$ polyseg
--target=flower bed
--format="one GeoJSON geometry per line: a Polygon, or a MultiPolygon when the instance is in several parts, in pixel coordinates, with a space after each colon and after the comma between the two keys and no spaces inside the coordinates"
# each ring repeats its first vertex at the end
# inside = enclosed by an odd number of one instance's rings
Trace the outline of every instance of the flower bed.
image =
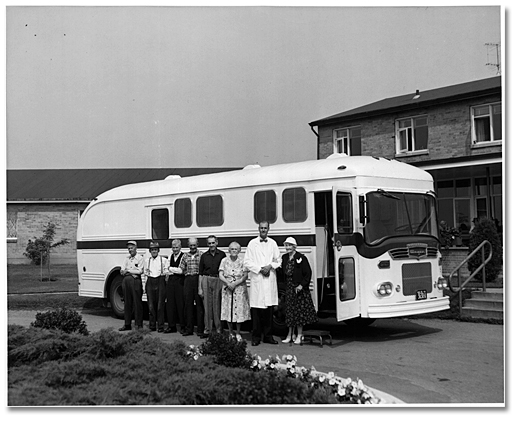
{"type": "MultiPolygon", "coordinates": [[[[297,379],[315,389],[321,389],[327,394],[333,395],[339,404],[377,404],[381,403],[381,399],[375,396],[373,392],[365,386],[359,378],[355,381],[350,378],[343,378],[335,376],[334,372],[325,373],[317,371],[312,365],[311,369],[297,366],[297,357],[292,355],[283,355],[281,359],[278,355],[275,357],[270,356],[264,360],[258,355],[249,355],[247,361],[250,361],[249,369],[256,372],[267,371],[277,371],[285,374],[287,378],[297,379]]],[[[208,348],[190,345],[187,351],[187,355],[193,359],[197,360],[204,355],[204,351],[208,348]]],[[[209,338],[207,342],[215,341],[218,335],[214,335],[209,338]]]]}

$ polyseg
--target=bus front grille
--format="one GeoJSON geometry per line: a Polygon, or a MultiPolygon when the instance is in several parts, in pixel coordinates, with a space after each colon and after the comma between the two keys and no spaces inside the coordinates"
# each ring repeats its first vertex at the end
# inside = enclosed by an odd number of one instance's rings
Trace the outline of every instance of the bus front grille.
{"type": "Polygon", "coordinates": [[[403,295],[408,296],[415,295],[417,290],[426,290],[429,294],[432,290],[432,270],[431,263],[427,262],[420,263],[402,264],[402,269],[403,295]]]}
{"type": "MultiPolygon", "coordinates": [[[[403,248],[398,248],[392,249],[388,251],[393,260],[404,259],[409,259],[413,257],[409,255],[409,248],[405,247],[403,248]]],[[[426,254],[425,258],[436,258],[438,253],[438,249],[434,247],[427,247],[426,250],[426,254]]],[[[412,258],[417,258],[418,257],[414,257],[412,258]]]]}

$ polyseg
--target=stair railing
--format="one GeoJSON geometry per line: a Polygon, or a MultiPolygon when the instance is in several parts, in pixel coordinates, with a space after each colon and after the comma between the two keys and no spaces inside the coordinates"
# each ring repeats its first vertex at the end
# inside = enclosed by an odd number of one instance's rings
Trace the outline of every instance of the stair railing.
{"type": "Polygon", "coordinates": [[[462,292],[467,283],[469,283],[482,269],[482,279],[483,291],[486,292],[486,272],[485,267],[487,263],[491,260],[492,256],[492,245],[488,240],[484,240],[481,244],[458,265],[450,274],[448,278],[448,285],[451,292],[458,294],[459,298],[459,317],[462,313],[462,292]],[[457,278],[459,285],[461,280],[460,275],[460,269],[475,255],[480,251],[481,252],[482,262],[480,266],[472,272],[468,278],[461,284],[463,285],[458,286],[458,291],[452,284],[452,279],[455,273],[457,273],[457,278]],[[489,255],[485,258],[485,248],[486,244],[489,245],[489,255]]]}

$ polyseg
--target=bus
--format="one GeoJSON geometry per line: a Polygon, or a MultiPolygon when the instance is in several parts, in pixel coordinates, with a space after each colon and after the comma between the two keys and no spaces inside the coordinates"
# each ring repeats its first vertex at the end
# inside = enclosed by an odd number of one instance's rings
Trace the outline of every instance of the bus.
{"type": "MultiPolygon", "coordinates": [[[[243,255],[249,241],[258,235],[258,222],[270,222],[269,236],[275,240],[284,254],[283,241],[290,235],[297,240],[299,251],[308,257],[312,270],[311,295],[319,317],[368,324],[379,318],[400,317],[449,309],[449,298],[443,294],[448,282],[443,278],[437,215],[437,205],[431,175],[425,171],[397,160],[366,156],[348,156],[344,154],[335,154],[326,159],[268,166],[250,165],[238,170],[187,177],[171,175],[162,180],[131,184],[112,189],[96,197],[86,208],[79,219],[77,235],[77,259],[80,296],[102,298],[118,319],[123,317],[124,306],[119,269],[127,253],[126,240],[136,240],[139,253],[146,254],[151,240],[159,242],[162,256],[169,254],[173,237],[180,239],[185,252],[189,237],[197,238],[203,251],[207,236],[216,235],[220,249],[227,251],[228,244],[236,240],[241,246],[243,255]]],[[[274,328],[283,329],[285,321],[285,285],[278,283],[279,304],[274,313],[274,328]]]]}

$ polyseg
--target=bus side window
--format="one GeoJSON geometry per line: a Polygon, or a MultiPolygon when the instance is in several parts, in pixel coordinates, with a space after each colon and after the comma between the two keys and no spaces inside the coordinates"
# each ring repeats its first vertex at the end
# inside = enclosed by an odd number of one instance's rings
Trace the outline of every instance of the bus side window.
{"type": "Polygon", "coordinates": [[[264,191],[259,191],[255,192],[254,199],[254,218],[256,223],[259,223],[265,221],[269,222],[271,224],[276,222],[277,217],[276,208],[277,204],[277,200],[275,191],[271,190],[266,190],[264,191]]]}
{"type": "Polygon", "coordinates": [[[152,216],[151,220],[152,226],[152,239],[169,239],[169,214],[168,209],[152,209],[152,216]]]}
{"type": "Polygon", "coordinates": [[[212,196],[206,196],[197,198],[196,205],[196,217],[197,225],[200,227],[221,226],[224,222],[223,209],[223,200],[222,196],[218,195],[214,195],[212,196]]]}
{"type": "Polygon", "coordinates": [[[307,218],[307,200],[305,188],[299,187],[297,188],[289,188],[284,190],[282,196],[282,210],[283,218],[285,222],[304,222],[307,218]]]}
{"type": "Polygon", "coordinates": [[[174,223],[177,228],[186,228],[191,227],[192,223],[192,204],[190,198],[180,198],[175,201],[174,208],[174,223]]]}
{"type": "Polygon", "coordinates": [[[337,216],[337,225],[338,233],[343,234],[348,234],[353,232],[352,215],[352,197],[350,193],[338,192],[336,200],[337,216]]]}

